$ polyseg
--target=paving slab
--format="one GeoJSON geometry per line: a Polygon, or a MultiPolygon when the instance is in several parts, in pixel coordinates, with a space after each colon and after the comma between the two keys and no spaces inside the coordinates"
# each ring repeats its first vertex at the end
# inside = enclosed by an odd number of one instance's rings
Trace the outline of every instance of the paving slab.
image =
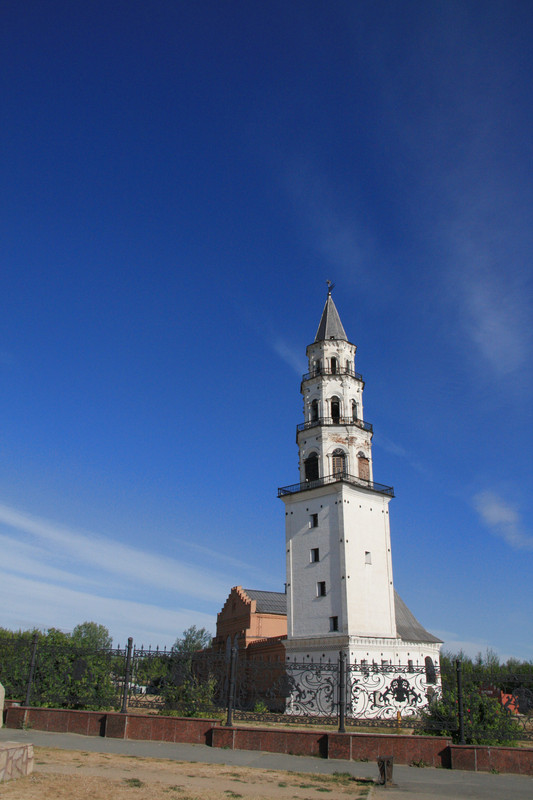
{"type": "MultiPolygon", "coordinates": [[[[159,758],[180,761],[219,764],[317,774],[332,774],[336,772],[348,772],[355,776],[378,779],[377,763],[325,759],[263,752],[212,748],[206,745],[124,740],[31,730],[4,729],[0,729],[0,741],[16,741],[42,747],[95,752],[132,755],[149,758],[159,758]]],[[[410,767],[403,765],[394,765],[393,776],[396,787],[376,787],[372,796],[377,800],[384,798],[407,800],[533,800],[533,777],[516,775],[502,775],[443,769],[410,767]]]]}

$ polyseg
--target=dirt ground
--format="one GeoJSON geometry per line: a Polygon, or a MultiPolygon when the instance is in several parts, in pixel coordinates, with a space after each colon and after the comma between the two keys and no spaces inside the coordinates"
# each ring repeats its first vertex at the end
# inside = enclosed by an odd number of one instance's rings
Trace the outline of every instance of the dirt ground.
{"type": "Polygon", "coordinates": [[[35,747],[35,768],[32,776],[0,784],[0,798],[8,800],[216,800],[228,800],[232,798],[252,798],[256,800],[314,800],[329,795],[333,798],[344,797],[356,800],[366,800],[372,793],[373,782],[368,779],[355,779],[347,773],[337,773],[333,775],[316,775],[208,764],[204,764],[76,751],[68,751],[35,747]]]}

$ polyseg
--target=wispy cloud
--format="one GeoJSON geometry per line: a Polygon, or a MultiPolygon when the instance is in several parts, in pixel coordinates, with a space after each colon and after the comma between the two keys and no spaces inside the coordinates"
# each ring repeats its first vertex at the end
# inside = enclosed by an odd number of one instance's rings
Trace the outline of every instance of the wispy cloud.
{"type": "Polygon", "coordinates": [[[486,640],[482,639],[462,639],[457,632],[446,630],[433,630],[434,634],[444,641],[442,650],[453,655],[461,653],[471,658],[475,658],[480,652],[483,656],[487,651],[492,651],[496,653],[503,662],[512,657],[512,653],[505,653],[486,640]]]}
{"type": "Polygon", "coordinates": [[[450,252],[453,263],[448,272],[450,299],[455,302],[460,313],[459,319],[467,341],[471,342],[477,352],[498,376],[504,376],[515,372],[526,363],[531,354],[532,336],[530,321],[533,314],[531,284],[527,269],[521,267],[524,255],[516,252],[516,243],[522,236],[512,223],[506,230],[503,221],[501,235],[495,236],[490,220],[496,215],[501,201],[495,198],[493,211],[479,209],[477,213],[472,209],[456,210],[461,221],[450,222],[450,252]],[[515,246],[510,245],[513,239],[515,246]]]}
{"type": "Polygon", "coordinates": [[[216,553],[200,546],[201,563],[155,554],[148,548],[130,546],[99,535],[64,526],[0,503],[0,547],[2,554],[0,569],[0,625],[9,628],[54,627],[68,630],[84,620],[93,620],[107,626],[115,641],[125,641],[130,634],[137,641],[159,645],[172,644],[176,637],[192,624],[215,631],[215,616],[234,581],[231,567],[237,566],[248,574],[243,563],[222,558],[216,553]],[[209,569],[209,560],[217,566],[209,569]]]}
{"type": "MultiPolygon", "coordinates": [[[[227,584],[223,576],[207,569],[170,558],[161,556],[108,539],[96,534],[85,533],[44,520],[4,505],[0,505],[0,524],[26,535],[30,544],[37,543],[41,549],[40,558],[51,560],[53,565],[76,575],[85,575],[95,569],[130,581],[135,585],[175,591],[179,587],[180,592],[191,597],[219,602],[221,596],[225,596],[227,584]]],[[[9,570],[9,562],[4,562],[4,568],[9,570]]]]}
{"type": "Polygon", "coordinates": [[[300,376],[305,370],[305,364],[300,350],[292,347],[280,338],[276,338],[272,340],[271,345],[280,358],[300,376]]]}
{"type": "Polygon", "coordinates": [[[491,530],[495,534],[499,536],[508,544],[515,549],[528,550],[533,550],[533,536],[524,531],[519,512],[495,493],[487,490],[476,494],[473,499],[474,506],[483,521],[491,530]]]}
{"type": "MultiPolygon", "coordinates": [[[[337,280],[341,275],[346,282],[354,283],[361,288],[370,289],[374,286],[378,271],[384,268],[384,261],[376,257],[376,244],[365,226],[360,224],[357,212],[353,208],[347,209],[345,205],[339,210],[339,198],[318,165],[302,157],[292,158],[283,177],[285,188],[305,228],[306,238],[312,242],[324,259],[327,266],[333,270],[330,275],[324,275],[337,280]]],[[[386,290],[386,284],[380,288],[382,293],[386,290]]]]}
{"type": "Polygon", "coordinates": [[[192,624],[214,631],[214,616],[182,607],[168,609],[152,604],[98,595],[56,585],[51,593],[49,584],[39,580],[27,579],[5,573],[1,577],[0,601],[2,608],[0,624],[11,629],[36,627],[41,628],[55,627],[65,630],[71,630],[80,622],[91,620],[108,627],[116,644],[125,642],[129,636],[133,636],[136,644],[169,645],[187,628],[192,624]]]}
{"type": "Polygon", "coordinates": [[[402,446],[393,441],[381,433],[375,438],[375,445],[392,454],[407,461],[413,469],[422,474],[427,474],[428,470],[418,461],[414,457],[411,453],[402,446]]]}

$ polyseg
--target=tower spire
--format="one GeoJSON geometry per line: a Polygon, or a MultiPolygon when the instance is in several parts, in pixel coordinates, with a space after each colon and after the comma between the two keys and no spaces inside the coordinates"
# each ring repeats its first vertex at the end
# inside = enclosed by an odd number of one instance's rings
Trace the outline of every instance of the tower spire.
{"type": "Polygon", "coordinates": [[[314,342],[329,340],[339,340],[348,341],[346,334],[336,307],[331,294],[335,284],[328,280],[327,282],[328,288],[328,293],[327,298],[314,342]]]}

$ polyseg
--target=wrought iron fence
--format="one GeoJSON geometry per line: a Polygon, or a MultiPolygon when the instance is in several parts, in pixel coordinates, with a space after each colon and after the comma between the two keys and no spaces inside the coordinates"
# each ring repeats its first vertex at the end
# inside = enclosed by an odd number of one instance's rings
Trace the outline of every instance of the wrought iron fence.
{"type": "Polygon", "coordinates": [[[515,668],[443,662],[443,666],[430,671],[424,666],[347,664],[344,654],[330,663],[301,663],[248,657],[234,649],[229,656],[209,651],[190,653],[134,647],[131,638],[126,648],[95,650],[50,642],[36,636],[0,643],[0,677],[8,698],[26,705],[94,709],[135,709],[186,716],[215,716],[231,725],[235,719],[305,724],[337,725],[341,731],[351,728],[394,729],[418,734],[445,735],[460,743],[513,743],[533,740],[533,666],[526,665],[515,668]]]}

